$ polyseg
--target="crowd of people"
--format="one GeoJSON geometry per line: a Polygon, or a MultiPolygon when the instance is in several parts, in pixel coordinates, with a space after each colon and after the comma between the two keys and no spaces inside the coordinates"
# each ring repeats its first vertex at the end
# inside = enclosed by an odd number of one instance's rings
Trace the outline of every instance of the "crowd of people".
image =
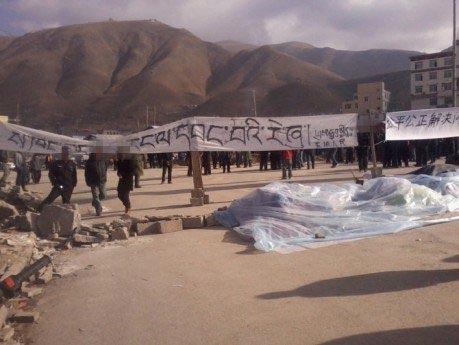
{"type": "MultiPolygon", "coordinates": [[[[131,211],[130,192],[135,188],[141,188],[140,181],[145,167],[162,169],[161,183],[172,183],[173,164],[176,160],[185,162],[188,166],[188,177],[193,175],[191,152],[182,153],[134,154],[119,152],[115,159],[107,160],[105,154],[96,149],[84,164],[86,185],[91,189],[92,203],[97,215],[101,215],[103,210],[101,201],[106,197],[107,170],[111,164],[116,171],[119,179],[117,189],[118,197],[124,206],[126,215],[131,211]]],[[[282,170],[282,179],[292,179],[292,170],[306,168],[315,170],[316,155],[321,155],[333,168],[341,164],[353,164],[357,161],[360,172],[367,171],[371,155],[369,134],[358,134],[358,147],[321,150],[308,149],[303,150],[265,151],[255,153],[259,162],[259,171],[267,171],[269,165],[271,170],[282,170]]],[[[70,203],[73,191],[77,184],[77,164],[71,159],[68,147],[63,146],[59,159],[53,159],[52,155],[33,155],[29,161],[22,152],[14,152],[14,169],[17,175],[15,183],[18,188],[27,191],[27,186],[30,182],[39,183],[43,169],[47,169],[52,188],[49,194],[43,201],[39,209],[60,197],[65,205],[70,203]]],[[[400,141],[387,142],[381,141],[376,143],[376,160],[382,163],[384,168],[408,167],[411,162],[418,167],[432,163],[441,156],[446,156],[455,152],[455,144],[451,139],[438,140],[400,141]]],[[[252,152],[238,152],[223,151],[219,152],[200,152],[203,175],[212,175],[212,170],[221,169],[223,173],[231,173],[231,166],[251,168],[254,162],[252,152]]],[[[4,185],[10,173],[8,152],[0,150],[0,163],[3,175],[0,181],[0,186],[4,185]]]]}

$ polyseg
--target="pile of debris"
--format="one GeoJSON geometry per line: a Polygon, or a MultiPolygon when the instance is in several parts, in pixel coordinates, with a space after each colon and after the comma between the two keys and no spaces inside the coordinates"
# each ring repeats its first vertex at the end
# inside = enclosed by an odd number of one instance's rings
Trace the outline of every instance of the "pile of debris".
{"type": "Polygon", "coordinates": [[[53,279],[53,268],[51,264],[51,257],[54,252],[53,248],[49,246],[48,241],[42,241],[38,239],[34,233],[27,233],[12,232],[8,233],[0,233],[0,343],[13,344],[19,344],[16,340],[12,340],[13,336],[20,341],[21,335],[15,334],[16,330],[21,328],[24,323],[34,323],[38,318],[40,314],[32,309],[36,303],[34,298],[43,293],[43,284],[46,284],[53,279]]]}

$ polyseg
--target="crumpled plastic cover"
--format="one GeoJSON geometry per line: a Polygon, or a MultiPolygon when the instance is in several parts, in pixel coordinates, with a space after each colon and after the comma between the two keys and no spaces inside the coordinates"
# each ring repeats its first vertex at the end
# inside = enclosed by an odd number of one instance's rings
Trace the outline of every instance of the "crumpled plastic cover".
{"type": "Polygon", "coordinates": [[[245,197],[234,201],[226,211],[215,212],[216,219],[223,225],[236,231],[243,236],[255,239],[255,248],[260,250],[286,253],[307,248],[313,248],[326,242],[339,242],[397,232],[429,224],[457,220],[458,218],[425,219],[430,216],[459,211],[459,172],[449,172],[438,176],[418,175],[408,175],[404,177],[382,177],[365,182],[363,186],[352,183],[335,184],[327,183],[308,185],[289,183],[273,183],[255,190],[245,197]],[[318,233],[326,238],[315,238],[318,233]]]}

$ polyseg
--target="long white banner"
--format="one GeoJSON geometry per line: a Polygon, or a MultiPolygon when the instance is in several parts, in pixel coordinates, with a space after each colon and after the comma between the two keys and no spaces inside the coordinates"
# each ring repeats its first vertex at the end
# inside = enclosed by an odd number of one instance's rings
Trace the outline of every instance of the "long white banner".
{"type": "Polygon", "coordinates": [[[91,147],[100,146],[111,147],[113,153],[118,148],[134,153],[179,152],[190,151],[268,151],[294,149],[321,149],[357,146],[357,114],[339,114],[333,115],[286,117],[256,118],[247,117],[231,118],[199,117],[188,118],[156,128],[102,142],[98,141],[86,141],[11,124],[0,124],[0,149],[14,151],[25,151],[33,153],[58,153],[63,145],[69,146],[73,152],[89,152],[91,147]]]}
{"type": "Polygon", "coordinates": [[[47,154],[60,153],[63,146],[68,146],[71,152],[81,153],[88,152],[91,146],[95,146],[95,142],[78,139],[62,135],[55,134],[48,132],[34,129],[12,124],[0,122],[0,148],[1,150],[25,152],[47,154]]]}
{"type": "Polygon", "coordinates": [[[386,118],[386,140],[390,141],[403,140],[409,140],[432,139],[440,138],[459,137],[459,108],[441,108],[437,109],[429,109],[387,113],[386,118]]]}

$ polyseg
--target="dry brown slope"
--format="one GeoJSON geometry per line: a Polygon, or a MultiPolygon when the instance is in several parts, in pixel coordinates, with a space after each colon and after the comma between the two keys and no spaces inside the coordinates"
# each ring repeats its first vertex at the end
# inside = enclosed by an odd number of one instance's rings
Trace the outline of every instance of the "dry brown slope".
{"type": "Polygon", "coordinates": [[[205,98],[207,81],[213,71],[229,58],[229,53],[218,47],[202,41],[184,29],[176,29],[156,21],[138,21],[120,22],[111,21],[107,22],[68,26],[29,34],[16,39],[5,49],[0,52],[0,106],[12,108],[18,100],[26,123],[47,128],[58,122],[103,122],[109,119],[129,121],[130,114],[134,118],[143,112],[146,104],[155,102],[159,111],[174,111],[190,104],[202,102],[205,98]]]}
{"type": "MultiPolygon", "coordinates": [[[[310,90],[304,94],[305,98],[302,102],[304,106],[303,112],[313,111],[317,109],[329,109],[336,106],[336,100],[327,89],[328,85],[339,82],[342,78],[317,66],[300,61],[290,56],[276,51],[268,46],[264,46],[253,51],[242,51],[230,59],[227,64],[220,68],[210,80],[208,90],[210,97],[208,101],[196,109],[195,114],[234,116],[247,114],[253,112],[252,90],[255,90],[260,112],[260,115],[276,111],[276,105],[272,102],[278,97],[284,100],[289,95],[285,95],[285,88],[298,86],[303,90],[310,90]],[[284,96],[277,96],[277,92],[282,93],[284,96]]],[[[285,108],[281,115],[293,113],[285,108]]],[[[288,104],[287,100],[282,104],[288,104]]]]}
{"type": "Polygon", "coordinates": [[[314,47],[308,44],[303,44],[296,42],[289,42],[270,46],[276,50],[293,56],[303,61],[311,63],[322,67],[342,76],[347,79],[352,79],[393,72],[407,70],[409,66],[409,57],[420,53],[415,51],[376,49],[361,51],[357,51],[337,50],[329,47],[321,48],[314,47]]]}

